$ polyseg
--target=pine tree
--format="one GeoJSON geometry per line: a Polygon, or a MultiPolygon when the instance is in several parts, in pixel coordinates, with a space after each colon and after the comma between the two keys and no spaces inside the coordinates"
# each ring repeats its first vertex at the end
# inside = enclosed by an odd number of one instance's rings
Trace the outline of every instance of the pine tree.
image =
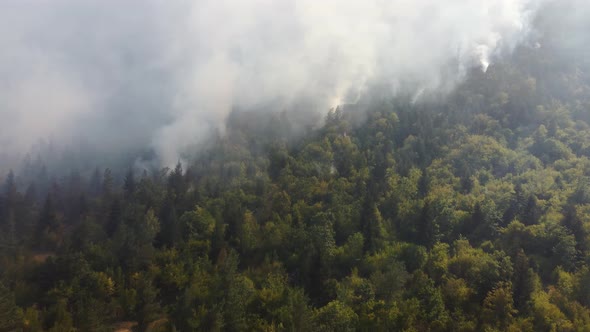
{"type": "Polygon", "coordinates": [[[523,212],[525,206],[526,200],[523,191],[522,186],[518,183],[517,183],[514,190],[514,194],[508,208],[505,212],[502,219],[503,221],[503,226],[507,225],[511,222],[520,217],[523,212]]]}
{"type": "Polygon", "coordinates": [[[531,300],[531,296],[535,290],[535,279],[533,270],[529,267],[529,261],[523,250],[521,248],[515,257],[514,264],[513,289],[514,306],[518,310],[525,313],[528,308],[529,302],[531,300]]]}
{"type": "Polygon", "coordinates": [[[139,282],[137,293],[137,313],[138,327],[140,331],[145,331],[148,325],[159,317],[161,313],[161,307],[158,298],[158,290],[154,286],[151,280],[147,279],[147,276],[142,276],[139,282]]]}
{"type": "Polygon", "coordinates": [[[76,331],[74,328],[72,315],[68,310],[67,306],[67,302],[64,298],[58,301],[55,307],[55,318],[53,326],[49,330],[49,332],[72,332],[76,331]]]}
{"type": "Polygon", "coordinates": [[[16,328],[17,320],[17,307],[15,303],[14,296],[10,290],[0,281],[0,331],[11,331],[16,328]]]}
{"type": "Polygon", "coordinates": [[[530,195],[528,199],[525,207],[523,212],[522,219],[523,224],[528,225],[534,225],[538,223],[542,213],[540,206],[538,205],[538,201],[535,195],[530,195]]]}
{"type": "Polygon", "coordinates": [[[113,188],[114,182],[112,174],[112,172],[108,167],[104,172],[103,176],[102,187],[101,186],[103,196],[105,200],[107,200],[112,196],[113,192],[113,188]]]}
{"type": "Polygon", "coordinates": [[[45,249],[48,247],[54,247],[56,238],[51,237],[56,234],[55,233],[60,227],[60,222],[57,209],[56,210],[55,200],[52,193],[48,193],[45,200],[43,207],[40,214],[36,229],[36,240],[37,245],[45,249]]]}
{"type": "Polygon", "coordinates": [[[365,239],[365,250],[371,253],[377,252],[378,250],[382,248],[387,237],[387,232],[385,228],[384,221],[381,214],[379,210],[374,203],[373,205],[371,213],[366,221],[363,226],[364,230],[363,235],[365,239]]]}
{"type": "Polygon", "coordinates": [[[439,231],[439,225],[433,219],[431,215],[430,206],[428,202],[426,202],[418,219],[417,227],[416,242],[430,249],[438,241],[440,236],[439,231]]]}
{"type": "Polygon", "coordinates": [[[134,172],[132,168],[129,168],[128,172],[126,174],[124,181],[124,186],[123,186],[125,197],[130,200],[134,195],[137,187],[134,172]]]}

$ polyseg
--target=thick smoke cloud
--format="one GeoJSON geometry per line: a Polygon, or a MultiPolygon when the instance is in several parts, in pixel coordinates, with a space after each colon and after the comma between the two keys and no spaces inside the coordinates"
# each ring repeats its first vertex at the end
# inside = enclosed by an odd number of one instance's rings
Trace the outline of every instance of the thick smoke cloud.
{"type": "Polygon", "coordinates": [[[532,18],[540,1],[526,0],[207,0],[129,0],[125,1],[93,0],[5,0],[0,3],[0,156],[5,162],[15,160],[42,138],[60,146],[73,146],[81,142],[105,153],[153,149],[162,165],[173,164],[215,129],[223,129],[224,118],[235,108],[250,110],[270,106],[282,111],[302,102],[315,110],[325,111],[337,104],[355,102],[372,83],[386,86],[392,93],[408,87],[416,95],[430,91],[449,91],[473,66],[485,69],[496,58],[508,53],[530,35],[532,18]]]}

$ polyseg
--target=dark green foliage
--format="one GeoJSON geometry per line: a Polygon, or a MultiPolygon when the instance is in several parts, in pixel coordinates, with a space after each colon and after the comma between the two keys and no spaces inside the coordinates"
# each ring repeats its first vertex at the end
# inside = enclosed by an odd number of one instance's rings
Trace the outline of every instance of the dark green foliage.
{"type": "Polygon", "coordinates": [[[294,139],[296,125],[288,114],[231,113],[225,134],[214,139],[189,162],[169,169],[135,172],[132,168],[68,171],[53,179],[41,161],[29,162],[21,173],[9,172],[0,189],[0,331],[109,331],[126,322],[136,326],[136,330],[205,331],[569,331],[590,329],[590,166],[589,83],[581,84],[579,75],[588,68],[552,68],[550,55],[523,47],[508,61],[491,66],[487,73],[474,72],[451,94],[435,101],[413,102],[409,97],[363,99],[356,105],[344,105],[327,114],[324,125],[294,139]],[[554,81],[538,73],[545,70],[562,79],[554,81]]]}
{"type": "Polygon", "coordinates": [[[0,331],[10,331],[14,329],[17,325],[18,318],[17,313],[18,308],[15,303],[14,294],[7,287],[0,283],[0,331]]]}
{"type": "Polygon", "coordinates": [[[158,292],[149,279],[142,275],[137,281],[137,316],[138,326],[140,331],[145,331],[148,325],[161,316],[161,308],[158,299],[158,292]]]}

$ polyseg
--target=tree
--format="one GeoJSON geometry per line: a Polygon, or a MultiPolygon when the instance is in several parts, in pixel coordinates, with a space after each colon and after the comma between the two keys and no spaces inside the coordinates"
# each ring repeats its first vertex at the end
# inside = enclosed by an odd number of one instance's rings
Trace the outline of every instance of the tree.
{"type": "Polygon", "coordinates": [[[339,301],[333,301],[316,311],[314,317],[315,322],[318,326],[318,331],[333,332],[345,332],[349,331],[351,332],[356,330],[358,321],[358,316],[354,311],[354,310],[345,304],[339,301]]]}
{"type": "Polygon", "coordinates": [[[418,219],[416,238],[417,236],[416,242],[427,247],[427,248],[431,248],[440,238],[440,229],[438,223],[436,223],[431,214],[431,209],[430,205],[427,201],[422,209],[422,212],[418,219]]]}
{"type": "Polygon", "coordinates": [[[365,221],[363,226],[364,230],[363,234],[365,239],[365,248],[368,252],[373,253],[382,248],[387,238],[387,233],[382,216],[379,210],[374,203],[371,209],[369,217],[365,221]]]}
{"type": "Polygon", "coordinates": [[[137,188],[134,171],[130,167],[125,176],[123,188],[124,190],[125,197],[130,200],[132,199],[134,195],[137,188]]]}
{"type": "Polygon", "coordinates": [[[500,328],[501,330],[505,330],[509,326],[512,321],[514,316],[517,312],[514,307],[512,296],[512,285],[509,283],[500,283],[493,290],[489,292],[484,301],[483,308],[483,315],[484,321],[493,326],[500,328]]]}
{"type": "Polygon", "coordinates": [[[416,298],[420,303],[420,311],[418,315],[425,324],[441,325],[445,325],[449,317],[446,311],[441,290],[435,286],[434,281],[421,271],[415,271],[409,281],[409,285],[406,296],[409,298],[416,298]]]}
{"type": "Polygon", "coordinates": [[[47,195],[37,223],[36,236],[38,246],[45,249],[50,249],[56,246],[59,239],[58,236],[58,232],[61,226],[61,221],[55,203],[55,199],[53,193],[48,193],[47,195]]]}
{"type": "Polygon", "coordinates": [[[0,331],[11,331],[16,328],[18,319],[18,309],[15,303],[14,296],[12,292],[0,281],[0,331]]]}
{"type": "Polygon", "coordinates": [[[142,223],[140,225],[138,231],[142,236],[142,240],[146,243],[150,245],[154,242],[156,236],[160,230],[160,223],[153,209],[149,209],[146,213],[142,223]]]}
{"type": "Polygon", "coordinates": [[[503,225],[507,225],[513,221],[521,215],[524,209],[526,202],[526,198],[523,192],[522,186],[520,183],[516,183],[514,190],[514,193],[508,209],[505,212],[502,219],[503,221],[503,225]]]}
{"type": "Polygon", "coordinates": [[[531,195],[528,199],[523,211],[522,220],[525,225],[533,225],[538,223],[542,213],[541,209],[538,204],[538,200],[535,195],[531,195]]]}
{"type": "Polygon", "coordinates": [[[576,248],[581,252],[585,252],[589,249],[589,241],[588,237],[589,233],[587,227],[582,219],[588,216],[583,212],[587,212],[587,209],[581,207],[577,208],[574,206],[567,206],[562,223],[574,236],[576,241],[576,248]]]}
{"type": "Polygon", "coordinates": [[[169,196],[165,201],[160,213],[161,229],[156,239],[158,246],[162,246],[173,247],[180,241],[181,237],[181,226],[177,216],[177,211],[175,206],[173,202],[169,196]]]}
{"type": "Polygon", "coordinates": [[[118,199],[114,199],[110,205],[106,223],[104,227],[106,232],[111,237],[119,227],[122,221],[123,211],[122,202],[118,199]]]}
{"type": "Polygon", "coordinates": [[[248,278],[237,273],[239,258],[237,252],[233,250],[228,251],[222,250],[219,255],[216,267],[218,274],[218,290],[226,290],[220,293],[219,303],[222,305],[222,312],[224,325],[224,329],[231,331],[240,331],[247,328],[247,308],[252,299],[254,292],[252,281],[248,278]]]}
{"type": "Polygon", "coordinates": [[[179,160],[174,170],[170,174],[168,178],[168,193],[175,204],[181,203],[187,190],[187,183],[185,182],[182,164],[181,164],[179,160]]]}
{"type": "Polygon", "coordinates": [[[60,299],[56,305],[54,309],[55,310],[54,315],[55,315],[54,322],[52,326],[49,330],[49,332],[72,332],[76,331],[73,325],[73,321],[71,313],[67,310],[67,301],[64,299],[60,299]]]}
{"type": "Polygon", "coordinates": [[[137,294],[137,313],[138,327],[140,331],[145,331],[148,325],[160,317],[161,309],[158,299],[158,291],[154,286],[151,280],[147,276],[143,275],[138,279],[137,294]]]}
{"type": "MultiPolygon", "coordinates": [[[[260,227],[252,212],[248,210],[244,213],[242,224],[241,231],[239,240],[242,253],[252,253],[256,249],[260,247],[261,238],[260,231],[260,227]]],[[[214,226],[214,222],[210,225],[214,226]]]]}
{"type": "Polygon", "coordinates": [[[33,307],[31,307],[26,309],[23,315],[22,322],[22,327],[24,332],[42,332],[43,330],[41,321],[39,316],[39,310],[33,307]]]}
{"type": "Polygon", "coordinates": [[[111,198],[113,191],[114,181],[111,169],[107,168],[106,168],[103,174],[103,178],[101,190],[103,195],[103,199],[107,200],[111,198]]]}
{"type": "Polygon", "coordinates": [[[10,170],[5,180],[3,185],[2,192],[6,195],[9,200],[17,194],[17,191],[16,178],[14,173],[13,170],[10,170]]]}
{"type": "Polygon", "coordinates": [[[521,312],[527,312],[529,306],[532,294],[536,291],[536,281],[535,274],[529,266],[529,261],[523,250],[520,249],[514,261],[514,275],[512,284],[513,286],[513,295],[515,308],[521,312]]]}

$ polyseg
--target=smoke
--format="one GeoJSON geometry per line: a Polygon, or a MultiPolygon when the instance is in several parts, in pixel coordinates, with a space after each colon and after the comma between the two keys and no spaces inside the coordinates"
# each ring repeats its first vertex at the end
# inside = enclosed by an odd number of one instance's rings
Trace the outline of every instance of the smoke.
{"type": "Polygon", "coordinates": [[[392,93],[407,88],[420,95],[432,91],[450,91],[473,66],[485,70],[497,58],[510,52],[531,33],[531,22],[540,1],[529,0],[195,0],[3,0],[0,5],[0,156],[5,162],[15,160],[41,139],[62,146],[73,146],[82,142],[94,148],[97,154],[154,149],[160,164],[171,165],[187,154],[213,130],[222,130],[227,116],[233,109],[252,110],[271,107],[280,110],[290,109],[303,101],[311,111],[326,111],[337,104],[355,102],[373,84],[384,86],[392,93]]]}

